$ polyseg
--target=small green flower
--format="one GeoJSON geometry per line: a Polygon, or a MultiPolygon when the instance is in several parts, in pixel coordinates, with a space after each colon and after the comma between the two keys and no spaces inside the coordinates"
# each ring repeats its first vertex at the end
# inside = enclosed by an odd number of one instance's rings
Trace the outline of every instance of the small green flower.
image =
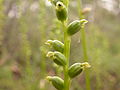
{"type": "Polygon", "coordinates": [[[47,57],[51,57],[49,58],[53,59],[54,63],[58,64],[56,65],[65,66],[66,64],[66,60],[65,56],[61,53],[57,51],[53,52],[49,51],[51,52],[48,52],[47,57]]]}
{"type": "Polygon", "coordinates": [[[76,63],[71,66],[70,67],[68,71],[68,75],[69,73],[70,78],[73,78],[77,76],[86,68],[90,68],[91,66],[86,62],[82,63],[76,63]]]}
{"type": "Polygon", "coordinates": [[[63,53],[64,49],[64,44],[61,42],[57,40],[47,40],[49,41],[45,42],[45,44],[50,46],[51,47],[56,51],[58,51],[62,53],[63,53]]]}
{"type": "Polygon", "coordinates": [[[68,35],[72,36],[73,35],[79,31],[80,31],[81,27],[82,29],[83,27],[88,21],[84,19],[80,20],[76,20],[69,24],[68,27],[67,31],[68,35]]]}
{"type": "Polygon", "coordinates": [[[64,86],[64,82],[60,77],[56,76],[50,77],[52,76],[47,76],[46,79],[52,83],[54,87],[58,90],[63,90],[64,86]]]}
{"type": "Polygon", "coordinates": [[[56,4],[56,15],[59,21],[60,20],[62,22],[66,21],[67,19],[67,11],[66,7],[62,2],[58,1],[56,4]]]}

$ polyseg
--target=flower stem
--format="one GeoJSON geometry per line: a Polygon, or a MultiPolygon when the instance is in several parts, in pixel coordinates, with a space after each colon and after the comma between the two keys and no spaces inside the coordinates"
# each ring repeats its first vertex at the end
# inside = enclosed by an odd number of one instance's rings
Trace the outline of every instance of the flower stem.
{"type": "MultiPolygon", "coordinates": [[[[88,62],[87,50],[86,43],[86,36],[84,28],[83,29],[82,31],[81,29],[82,42],[83,51],[84,57],[84,61],[87,62],[88,62]]],[[[90,78],[89,71],[87,70],[85,70],[85,74],[86,86],[86,90],[91,90],[90,83],[90,78]]]]}
{"type": "MultiPolygon", "coordinates": [[[[82,42],[83,52],[84,58],[84,62],[88,62],[87,48],[86,44],[87,46],[86,41],[86,36],[84,26],[81,31],[82,42]]],[[[89,71],[87,70],[85,70],[85,74],[86,86],[86,90],[91,90],[90,83],[90,78],[89,71]]],[[[84,15],[82,13],[82,4],[81,0],[78,0],[78,11],[80,19],[84,19],[84,15]]]]}
{"type": "MultiPolygon", "coordinates": [[[[46,27],[45,29],[46,25],[44,22],[44,21],[46,17],[44,16],[46,16],[45,9],[46,8],[44,2],[44,0],[39,0],[39,2],[41,10],[39,19],[41,24],[39,28],[40,29],[40,33],[41,43],[44,43],[46,39],[45,36],[46,38],[45,32],[46,27]]],[[[45,53],[41,52],[41,63],[40,68],[42,72],[42,75],[40,76],[45,77],[46,71],[46,62],[45,61],[46,57],[45,53]]]]}
{"type": "Polygon", "coordinates": [[[64,54],[66,58],[67,63],[65,67],[64,68],[64,90],[69,90],[70,86],[70,79],[68,75],[69,62],[70,50],[71,38],[68,36],[67,31],[67,23],[65,22],[63,23],[64,29],[64,54]]]}

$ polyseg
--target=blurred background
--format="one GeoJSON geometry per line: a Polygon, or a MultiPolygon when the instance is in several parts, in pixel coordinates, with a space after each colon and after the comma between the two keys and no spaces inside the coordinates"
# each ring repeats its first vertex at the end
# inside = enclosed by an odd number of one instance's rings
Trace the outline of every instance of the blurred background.
{"type": "MultiPolygon", "coordinates": [[[[56,75],[62,76],[61,68],[53,64],[53,62],[46,58],[46,53],[50,49],[43,43],[49,39],[57,39],[63,42],[63,37],[62,26],[60,22],[56,19],[54,7],[51,6],[50,2],[43,0],[0,0],[0,90],[55,90],[55,88],[47,82],[44,78],[48,75],[56,75]]],[[[120,0],[82,0],[83,14],[84,12],[85,17],[89,22],[85,28],[86,35],[87,49],[89,60],[89,62],[92,66],[90,70],[90,76],[91,90],[120,90],[120,0]]],[[[70,64],[77,62],[83,62],[83,54],[81,40],[81,36],[79,32],[72,37],[71,54],[70,64]]],[[[79,0],[70,0],[69,11],[69,22],[74,20],[79,19],[79,0]]],[[[81,75],[74,79],[72,83],[71,90],[85,90],[85,78],[83,72],[81,75]]]]}

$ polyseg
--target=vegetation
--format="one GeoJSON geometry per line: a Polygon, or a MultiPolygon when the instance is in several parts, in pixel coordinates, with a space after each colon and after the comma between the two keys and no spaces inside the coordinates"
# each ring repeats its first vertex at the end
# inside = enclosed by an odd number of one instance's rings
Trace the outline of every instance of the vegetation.
{"type": "Polygon", "coordinates": [[[120,69],[120,46],[120,41],[119,43],[120,33],[120,23],[119,0],[69,0],[57,0],[51,1],[43,0],[0,0],[0,90],[56,90],[56,88],[61,90],[61,88],[64,90],[119,90],[120,74],[119,67],[120,69]],[[91,65],[91,68],[85,68],[90,67],[89,64],[91,65]],[[48,84],[50,80],[51,84],[48,84]],[[53,3],[51,5],[50,1],[53,3]]]}

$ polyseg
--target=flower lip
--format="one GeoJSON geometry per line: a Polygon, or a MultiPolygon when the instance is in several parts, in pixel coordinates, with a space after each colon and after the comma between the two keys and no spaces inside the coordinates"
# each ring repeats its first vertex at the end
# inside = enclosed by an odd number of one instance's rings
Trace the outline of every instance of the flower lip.
{"type": "Polygon", "coordinates": [[[62,6],[59,2],[58,6],[62,6]]]}
{"type": "Polygon", "coordinates": [[[65,6],[62,2],[58,1],[56,4],[56,9],[60,11],[65,8],[65,6]]]}
{"type": "Polygon", "coordinates": [[[52,42],[52,40],[47,40],[45,43],[45,44],[50,46],[52,42]]]}
{"type": "Polygon", "coordinates": [[[87,62],[83,62],[85,63],[81,63],[81,66],[84,68],[90,68],[92,66],[87,62]]]}
{"type": "Polygon", "coordinates": [[[49,57],[53,57],[54,56],[54,52],[50,51],[49,51],[46,56],[49,57]]]}

